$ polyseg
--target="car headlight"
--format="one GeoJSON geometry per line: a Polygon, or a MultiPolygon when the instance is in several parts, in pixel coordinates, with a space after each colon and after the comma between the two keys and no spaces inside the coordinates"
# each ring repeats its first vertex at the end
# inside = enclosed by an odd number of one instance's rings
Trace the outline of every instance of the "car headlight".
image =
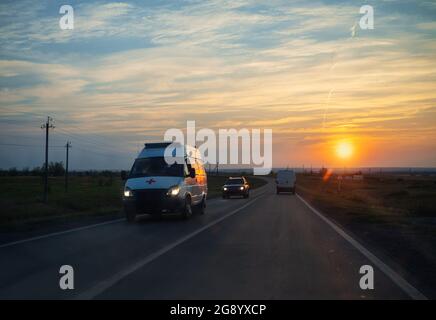
{"type": "Polygon", "coordinates": [[[176,196],[178,195],[180,191],[180,187],[178,186],[174,186],[172,187],[168,190],[167,195],[172,196],[176,196]]]}
{"type": "Polygon", "coordinates": [[[244,190],[244,186],[242,186],[241,185],[240,190],[244,190]]]}
{"type": "Polygon", "coordinates": [[[227,187],[223,187],[223,190],[226,191],[227,191],[227,187]]]}
{"type": "Polygon", "coordinates": [[[133,194],[130,188],[126,187],[124,190],[124,197],[128,198],[133,196],[133,194]]]}

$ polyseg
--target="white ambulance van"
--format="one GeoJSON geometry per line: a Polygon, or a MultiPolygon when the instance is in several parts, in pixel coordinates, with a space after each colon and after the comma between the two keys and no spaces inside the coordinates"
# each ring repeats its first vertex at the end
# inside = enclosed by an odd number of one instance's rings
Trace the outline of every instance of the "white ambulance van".
{"type": "Polygon", "coordinates": [[[177,158],[180,160],[169,165],[165,157],[165,151],[167,147],[171,147],[171,143],[163,142],[165,143],[146,143],[144,148],[135,161],[129,173],[122,173],[122,178],[126,180],[123,193],[123,203],[126,217],[129,222],[134,222],[138,214],[154,214],[159,215],[165,213],[179,213],[185,218],[189,218],[194,211],[204,215],[206,205],[207,191],[207,178],[200,152],[197,148],[185,145],[178,145],[178,154],[184,156],[177,158]]]}

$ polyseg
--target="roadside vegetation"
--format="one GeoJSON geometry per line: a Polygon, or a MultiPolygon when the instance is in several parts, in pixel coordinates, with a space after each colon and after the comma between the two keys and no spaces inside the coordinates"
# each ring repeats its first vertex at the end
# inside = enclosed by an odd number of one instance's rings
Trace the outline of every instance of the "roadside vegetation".
{"type": "MultiPolygon", "coordinates": [[[[69,178],[68,192],[65,191],[64,171],[59,170],[59,165],[53,164],[49,182],[48,204],[42,201],[44,181],[41,175],[33,175],[32,170],[26,170],[24,173],[15,169],[0,172],[0,205],[2,209],[0,215],[0,230],[13,230],[24,225],[34,225],[51,221],[64,221],[83,217],[112,216],[123,216],[121,198],[123,183],[118,172],[104,171],[73,172],[69,178]]],[[[221,188],[227,178],[227,175],[208,175],[209,199],[221,195],[221,188]]],[[[248,177],[254,189],[267,183],[260,178],[248,177]]],[[[36,174],[42,172],[35,170],[36,174]]]]}
{"type": "Polygon", "coordinates": [[[312,200],[325,207],[340,207],[344,214],[353,218],[363,215],[363,219],[379,220],[377,221],[402,217],[413,218],[436,217],[436,177],[428,176],[390,175],[384,175],[364,176],[362,181],[358,180],[346,179],[339,181],[336,176],[332,176],[328,179],[324,180],[319,176],[311,175],[300,175],[298,182],[299,191],[312,200]]]}

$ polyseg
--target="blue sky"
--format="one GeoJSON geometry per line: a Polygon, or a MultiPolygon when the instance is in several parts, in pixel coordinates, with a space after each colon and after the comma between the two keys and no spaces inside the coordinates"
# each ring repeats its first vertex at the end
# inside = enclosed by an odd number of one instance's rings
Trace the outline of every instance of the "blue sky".
{"type": "MultiPolygon", "coordinates": [[[[167,128],[184,128],[187,120],[196,120],[198,127],[221,128],[272,128],[274,133],[274,165],[340,165],[328,152],[339,139],[352,139],[358,152],[350,165],[371,166],[436,166],[436,153],[433,146],[436,136],[435,105],[436,1],[262,1],[234,0],[192,1],[69,1],[75,11],[75,30],[60,30],[59,23],[61,1],[3,1],[0,5],[0,168],[41,165],[43,160],[43,136],[40,125],[47,114],[55,119],[56,128],[52,133],[52,146],[62,146],[68,139],[73,142],[72,169],[127,167],[144,141],[160,141],[167,128]],[[360,19],[359,8],[367,3],[375,9],[375,30],[360,30],[352,37],[351,29],[360,19]]],[[[63,148],[52,148],[52,160],[64,160],[63,148]]]]}

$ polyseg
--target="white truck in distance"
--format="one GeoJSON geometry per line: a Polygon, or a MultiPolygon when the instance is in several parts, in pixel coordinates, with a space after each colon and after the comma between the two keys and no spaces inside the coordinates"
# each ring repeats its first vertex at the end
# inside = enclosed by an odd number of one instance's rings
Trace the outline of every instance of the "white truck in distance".
{"type": "Polygon", "coordinates": [[[278,195],[281,192],[290,192],[295,195],[296,173],[292,170],[281,170],[277,172],[276,183],[276,191],[278,195]]]}

